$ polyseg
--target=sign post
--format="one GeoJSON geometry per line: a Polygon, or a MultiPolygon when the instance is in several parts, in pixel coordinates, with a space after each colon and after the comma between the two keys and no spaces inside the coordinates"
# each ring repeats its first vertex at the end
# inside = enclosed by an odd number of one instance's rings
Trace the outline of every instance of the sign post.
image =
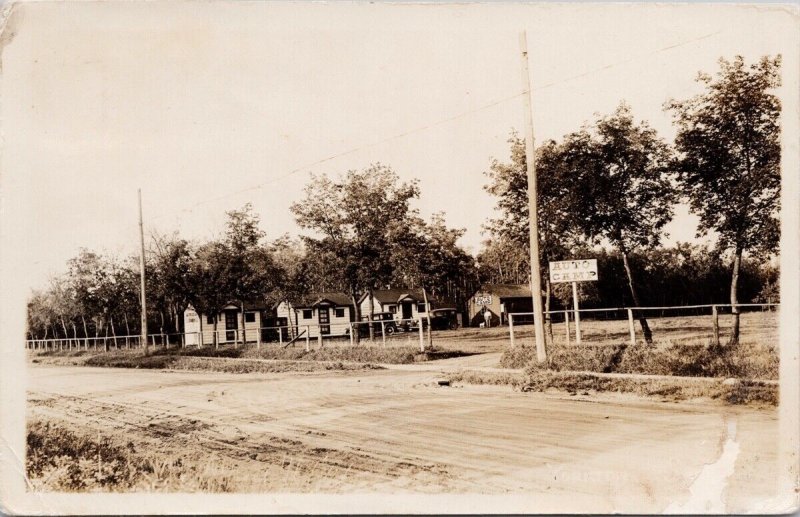
{"type": "Polygon", "coordinates": [[[572,283],[573,305],[576,334],[576,343],[580,345],[581,341],[578,288],[577,282],[588,281],[598,281],[597,263],[596,259],[579,259],[581,260],[559,261],[554,261],[549,263],[550,283],[572,283]]]}
{"type": "Polygon", "coordinates": [[[573,305],[575,316],[576,342],[576,344],[581,345],[580,316],[579,309],[578,286],[577,281],[573,281],[572,284],[573,301],[573,305]]]}

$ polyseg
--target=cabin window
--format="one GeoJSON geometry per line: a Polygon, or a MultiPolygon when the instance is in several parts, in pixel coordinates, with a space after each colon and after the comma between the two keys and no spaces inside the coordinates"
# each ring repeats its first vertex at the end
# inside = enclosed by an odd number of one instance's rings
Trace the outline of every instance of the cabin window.
{"type": "Polygon", "coordinates": [[[255,321],[255,312],[246,312],[245,315],[245,322],[250,323],[254,323],[255,321]]]}
{"type": "Polygon", "coordinates": [[[336,308],[335,311],[335,317],[338,318],[344,318],[345,316],[345,312],[344,308],[336,308]]]}
{"type": "Polygon", "coordinates": [[[307,309],[302,311],[303,319],[312,319],[313,311],[309,309],[307,309]]]}
{"type": "Polygon", "coordinates": [[[395,314],[397,313],[397,306],[395,305],[388,305],[387,308],[388,312],[395,314]]]}
{"type": "Polygon", "coordinates": [[[214,324],[214,316],[212,315],[208,315],[206,319],[207,319],[207,324],[214,324]]]}
{"type": "Polygon", "coordinates": [[[425,304],[423,303],[419,303],[418,306],[417,310],[419,313],[423,313],[426,312],[425,304]]]}

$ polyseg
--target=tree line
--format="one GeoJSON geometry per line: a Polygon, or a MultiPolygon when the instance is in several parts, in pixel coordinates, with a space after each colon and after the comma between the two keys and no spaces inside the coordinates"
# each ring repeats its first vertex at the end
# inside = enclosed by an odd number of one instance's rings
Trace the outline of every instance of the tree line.
{"type": "MultiPolygon", "coordinates": [[[[780,58],[765,57],[750,66],[739,56],[732,61],[721,60],[717,76],[699,75],[706,91],[690,100],[666,102],[665,109],[672,113],[678,134],[673,144],[666,143],[646,122],[636,122],[627,104],[566,136],[538,145],[535,158],[538,181],[539,238],[546,308],[566,304],[569,295],[548,282],[547,263],[553,259],[598,258],[600,281],[584,287],[585,302],[599,307],[720,303],[726,294],[734,306],[741,300],[777,298],[777,271],[763,261],[777,252],[780,184],[779,101],[772,92],[780,83],[780,58]],[[677,202],[686,202],[700,219],[699,234],[715,233],[715,247],[681,244],[666,249],[660,244],[677,202]]],[[[167,333],[182,331],[182,312],[190,305],[203,314],[217,314],[227,303],[237,302],[243,312],[250,300],[298,302],[310,292],[343,291],[350,296],[360,321],[359,297],[385,287],[424,288],[431,297],[447,300],[461,308],[483,282],[529,283],[529,254],[525,141],[512,131],[509,162],[492,161],[485,190],[496,198],[499,217],[484,225],[489,237],[476,258],[457,244],[465,230],[449,228],[442,212],[425,221],[410,204],[421,195],[418,181],[402,182],[392,168],[378,163],[337,177],[314,175],[291,210],[299,226],[309,234],[268,240],[251,205],[228,212],[224,235],[205,242],[190,242],[177,235],[152,235],[146,254],[148,327],[167,333]]],[[[135,257],[117,258],[83,249],[47,287],[34,292],[28,305],[29,337],[89,337],[139,334],[138,264],[135,257]]],[[[653,336],[643,315],[639,321],[648,343],[653,336]]],[[[739,340],[737,309],[731,343],[739,340]]]]}
{"type": "MultiPolygon", "coordinates": [[[[645,300],[657,300],[660,291],[678,286],[647,282],[638,277],[660,264],[656,253],[678,202],[685,201],[700,220],[698,237],[712,232],[716,235],[716,249],[704,251],[709,269],[725,253],[730,259],[728,293],[734,316],[730,343],[739,342],[739,287],[745,253],[756,262],[778,252],[780,196],[780,101],[773,92],[780,84],[780,57],[765,57],[748,66],[740,56],[731,61],[721,59],[717,75],[700,74],[697,80],[704,86],[704,92],[687,100],[670,100],[663,106],[672,116],[678,134],[670,146],[645,121],[637,122],[624,101],[612,114],[599,116],[594,122],[564,136],[560,141],[550,140],[537,147],[535,158],[538,188],[538,230],[547,308],[553,296],[546,268],[549,261],[591,256],[591,246],[602,245],[621,261],[625,274],[618,283],[626,283],[630,305],[641,306],[645,300]]],[[[487,191],[496,197],[500,217],[486,224],[491,236],[478,260],[487,269],[500,271],[503,266],[525,276],[530,272],[529,259],[509,251],[530,249],[527,204],[527,173],[524,141],[515,133],[511,133],[511,163],[494,160],[488,173],[487,191]]],[[[646,342],[652,342],[652,333],[643,312],[638,316],[646,342]]],[[[663,269],[659,276],[669,278],[675,269],[663,269]]],[[[676,248],[673,254],[679,258],[685,253],[676,248]]],[[[600,278],[614,273],[601,270],[600,278]]],[[[682,291],[678,289],[666,299],[682,291]]]]}

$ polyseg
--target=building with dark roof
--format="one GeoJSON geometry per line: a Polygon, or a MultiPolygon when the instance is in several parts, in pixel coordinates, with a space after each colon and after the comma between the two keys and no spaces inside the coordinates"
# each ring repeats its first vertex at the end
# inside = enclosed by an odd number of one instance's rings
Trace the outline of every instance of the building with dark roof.
{"type": "Polygon", "coordinates": [[[506,324],[508,313],[533,313],[531,290],[528,285],[520,284],[485,284],[470,298],[468,306],[469,321],[471,326],[478,326],[486,321],[485,312],[490,312],[490,321],[492,326],[506,324]]]}

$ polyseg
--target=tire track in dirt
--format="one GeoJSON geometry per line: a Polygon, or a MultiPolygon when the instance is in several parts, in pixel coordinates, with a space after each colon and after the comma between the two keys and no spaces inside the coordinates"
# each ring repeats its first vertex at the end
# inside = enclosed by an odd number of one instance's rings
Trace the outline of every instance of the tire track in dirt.
{"type": "MultiPolygon", "coordinates": [[[[633,399],[590,401],[558,395],[519,393],[497,387],[436,388],[436,371],[388,371],[300,376],[290,374],[246,375],[118,371],[94,371],[84,368],[33,368],[34,385],[30,396],[32,412],[97,430],[117,430],[153,443],[174,443],[190,452],[220,454],[241,465],[241,476],[251,475],[268,465],[270,474],[292,468],[298,479],[287,481],[286,489],[343,491],[388,489],[436,492],[559,492],[613,500],[616,509],[632,508],[632,501],[646,501],[652,511],[663,509],[714,456],[723,417],[740,419],[743,455],[772,454],[768,451],[747,451],[747,432],[777,433],[774,412],[697,404],[669,404],[633,399]],[[766,418],[770,426],[760,429],[766,418]]],[[[762,449],[769,441],[755,441],[762,449]]]]}

